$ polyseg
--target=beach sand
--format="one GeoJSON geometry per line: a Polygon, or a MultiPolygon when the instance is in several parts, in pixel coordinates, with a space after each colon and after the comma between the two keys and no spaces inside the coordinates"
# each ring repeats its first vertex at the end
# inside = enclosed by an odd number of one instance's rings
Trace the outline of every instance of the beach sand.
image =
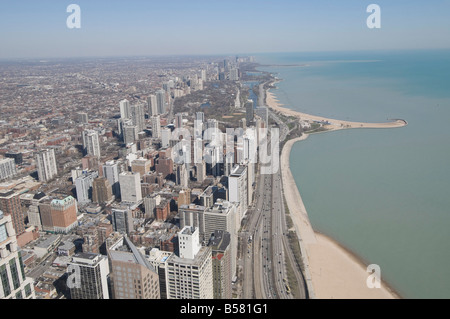
{"type": "Polygon", "coordinates": [[[350,128],[392,128],[405,126],[407,124],[405,121],[398,119],[387,122],[382,123],[378,123],[356,122],[333,119],[308,114],[296,111],[283,107],[272,93],[266,90],[266,103],[270,108],[274,110],[282,113],[288,116],[293,116],[298,118],[301,120],[306,120],[311,122],[316,121],[330,123],[325,127],[329,130],[334,130],[350,128]]]}
{"type": "MultiPolygon", "coordinates": [[[[312,289],[313,298],[324,299],[386,299],[401,298],[382,280],[380,288],[368,288],[366,281],[371,274],[367,270],[367,266],[356,256],[329,237],[313,230],[309,217],[290,169],[290,154],[292,146],[297,142],[305,139],[309,136],[305,134],[300,137],[287,142],[283,148],[280,161],[281,165],[284,194],[295,229],[300,239],[303,255],[307,282],[312,289]]],[[[312,116],[283,108],[279,105],[271,93],[267,91],[266,104],[275,110],[304,119],[317,119],[333,122],[329,119],[312,116]]],[[[397,127],[405,125],[405,122],[377,123],[366,126],[370,123],[359,123],[333,120],[339,125],[332,125],[331,129],[343,129],[340,123],[351,123],[355,128],[365,127],[397,127]]]]}

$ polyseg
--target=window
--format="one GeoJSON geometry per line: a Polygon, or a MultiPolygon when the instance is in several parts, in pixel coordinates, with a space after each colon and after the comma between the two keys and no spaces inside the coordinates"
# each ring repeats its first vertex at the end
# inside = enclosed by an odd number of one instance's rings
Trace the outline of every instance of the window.
{"type": "Polygon", "coordinates": [[[6,265],[2,265],[0,268],[0,275],[5,297],[9,295],[11,292],[8,276],[6,268],[6,265]]]}
{"type": "Polygon", "coordinates": [[[31,289],[30,284],[27,284],[25,287],[25,291],[26,297],[29,297],[30,296],[32,292],[31,289]]]}
{"type": "Polygon", "coordinates": [[[7,231],[6,229],[6,225],[4,224],[2,225],[0,225],[0,242],[5,241],[8,237],[7,231]]]}

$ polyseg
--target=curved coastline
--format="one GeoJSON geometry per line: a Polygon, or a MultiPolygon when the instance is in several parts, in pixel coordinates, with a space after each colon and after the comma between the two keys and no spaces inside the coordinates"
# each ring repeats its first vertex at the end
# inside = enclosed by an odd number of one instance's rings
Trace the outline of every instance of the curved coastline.
{"type": "MultiPolygon", "coordinates": [[[[297,185],[290,169],[290,155],[292,147],[295,143],[308,138],[309,134],[304,134],[300,137],[287,141],[282,150],[280,161],[282,173],[283,188],[284,194],[297,235],[299,239],[305,270],[305,277],[312,297],[322,299],[401,299],[400,295],[383,280],[381,280],[381,288],[368,288],[366,282],[370,274],[367,271],[367,264],[357,255],[330,237],[314,230],[311,224],[297,185]]],[[[352,128],[392,128],[406,126],[407,122],[401,119],[384,123],[372,123],[341,121],[310,115],[281,107],[273,94],[266,89],[266,103],[272,110],[277,111],[289,116],[295,116],[300,120],[319,121],[326,124],[328,131],[352,128]]]]}

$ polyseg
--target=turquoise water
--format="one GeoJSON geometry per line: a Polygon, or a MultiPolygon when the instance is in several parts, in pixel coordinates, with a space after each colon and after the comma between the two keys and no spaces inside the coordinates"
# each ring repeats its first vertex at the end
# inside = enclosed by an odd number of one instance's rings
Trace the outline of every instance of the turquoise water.
{"type": "Polygon", "coordinates": [[[283,80],[273,92],[286,107],[312,114],[357,121],[377,122],[392,118],[407,119],[409,126],[393,129],[356,129],[312,135],[307,140],[295,144],[291,153],[291,168],[314,228],[332,237],[363,258],[366,263],[380,264],[382,277],[405,298],[450,298],[450,162],[450,132],[447,123],[450,119],[450,51],[393,52],[278,54],[262,55],[257,57],[258,62],[270,64],[299,64],[304,66],[264,67],[260,69],[274,73],[283,80]]]}

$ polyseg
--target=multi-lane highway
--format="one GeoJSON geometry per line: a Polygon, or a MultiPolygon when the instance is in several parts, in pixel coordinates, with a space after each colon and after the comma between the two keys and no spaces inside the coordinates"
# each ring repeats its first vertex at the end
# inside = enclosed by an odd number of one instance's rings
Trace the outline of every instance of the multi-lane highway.
{"type": "MultiPolygon", "coordinates": [[[[296,279],[298,298],[307,298],[303,276],[295,261],[295,257],[290,247],[288,239],[284,201],[281,178],[281,169],[274,170],[272,174],[261,174],[260,162],[258,163],[257,184],[254,200],[255,204],[249,208],[245,224],[241,230],[239,247],[241,260],[240,264],[242,272],[242,292],[241,297],[247,299],[258,299],[277,298],[284,299],[293,298],[291,290],[293,283],[288,282],[286,259],[290,264],[296,279]]],[[[284,141],[289,132],[287,125],[274,113],[269,110],[269,116],[278,124],[280,141],[284,141]]],[[[264,92],[261,85],[260,92],[264,92]]],[[[260,99],[261,106],[264,99],[260,99]]]]}

